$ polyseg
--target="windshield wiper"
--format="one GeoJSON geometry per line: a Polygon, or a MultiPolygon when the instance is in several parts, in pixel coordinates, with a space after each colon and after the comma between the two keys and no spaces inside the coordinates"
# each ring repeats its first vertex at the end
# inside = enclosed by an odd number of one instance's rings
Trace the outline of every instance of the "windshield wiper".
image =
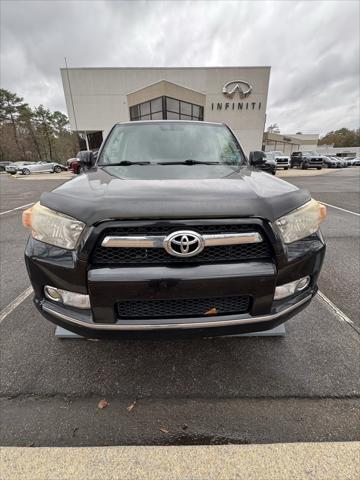
{"type": "Polygon", "coordinates": [[[100,166],[104,167],[115,166],[123,166],[140,165],[149,165],[152,163],[148,161],[138,161],[132,162],[134,161],[129,161],[125,160],[117,163],[101,164],[97,165],[100,166]]]}
{"type": "Polygon", "coordinates": [[[214,161],[200,161],[192,159],[187,159],[182,161],[166,162],[157,162],[158,165],[200,165],[198,164],[211,165],[220,164],[220,162],[214,161]]]}

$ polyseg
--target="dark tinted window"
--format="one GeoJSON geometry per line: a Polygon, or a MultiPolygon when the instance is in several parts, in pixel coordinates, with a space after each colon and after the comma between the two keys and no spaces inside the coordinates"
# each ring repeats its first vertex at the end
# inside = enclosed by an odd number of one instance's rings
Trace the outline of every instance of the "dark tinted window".
{"type": "Polygon", "coordinates": [[[194,120],[203,121],[203,107],[201,106],[169,97],[159,97],[143,103],[130,107],[130,118],[132,121],[141,120],[151,120],[166,119],[175,120],[179,119],[184,120],[194,120]]]}

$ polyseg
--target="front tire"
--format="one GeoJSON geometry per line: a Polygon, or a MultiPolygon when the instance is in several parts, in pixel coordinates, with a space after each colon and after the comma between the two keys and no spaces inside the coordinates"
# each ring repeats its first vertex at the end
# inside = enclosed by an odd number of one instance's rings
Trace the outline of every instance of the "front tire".
{"type": "Polygon", "coordinates": [[[303,170],[307,170],[308,166],[306,164],[302,163],[301,165],[301,169],[303,170]]]}
{"type": "Polygon", "coordinates": [[[54,168],[54,172],[57,173],[61,173],[62,170],[60,166],[55,166],[54,168]]]}
{"type": "Polygon", "coordinates": [[[317,167],[317,170],[321,170],[323,168],[321,167],[317,167]]]}
{"type": "Polygon", "coordinates": [[[29,169],[25,168],[23,169],[22,170],[22,174],[25,175],[30,175],[30,173],[31,173],[29,169]]]}
{"type": "Polygon", "coordinates": [[[284,170],[288,170],[289,167],[284,167],[284,170]]]}

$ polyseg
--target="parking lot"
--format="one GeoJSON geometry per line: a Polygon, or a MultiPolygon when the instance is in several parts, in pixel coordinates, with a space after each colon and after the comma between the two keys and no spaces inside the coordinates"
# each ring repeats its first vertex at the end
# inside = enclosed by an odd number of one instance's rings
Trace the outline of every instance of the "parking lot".
{"type": "Polygon", "coordinates": [[[328,204],[328,219],[322,229],[327,242],[327,253],[319,284],[321,292],[307,309],[286,323],[286,337],[239,337],[152,341],[146,340],[117,341],[61,340],[54,337],[55,327],[40,316],[33,305],[23,255],[27,234],[21,224],[21,212],[30,204],[37,201],[42,192],[53,188],[67,179],[53,175],[18,179],[0,174],[1,200],[0,224],[1,232],[1,399],[1,445],[32,446],[155,445],[343,441],[359,439],[359,367],[360,231],[359,168],[349,168],[315,175],[287,176],[286,180],[311,191],[313,197],[328,204]],[[106,409],[96,408],[102,398],[110,403],[106,409]]]}

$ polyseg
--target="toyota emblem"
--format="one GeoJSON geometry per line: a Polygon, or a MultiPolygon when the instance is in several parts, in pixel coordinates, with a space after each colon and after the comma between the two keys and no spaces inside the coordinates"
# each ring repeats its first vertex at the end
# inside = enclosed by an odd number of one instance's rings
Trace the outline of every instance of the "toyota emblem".
{"type": "Polygon", "coordinates": [[[167,252],[171,255],[178,257],[190,257],[194,256],[198,254],[203,250],[205,245],[204,240],[201,235],[193,231],[177,231],[167,236],[164,240],[164,247],[167,252]]]}

